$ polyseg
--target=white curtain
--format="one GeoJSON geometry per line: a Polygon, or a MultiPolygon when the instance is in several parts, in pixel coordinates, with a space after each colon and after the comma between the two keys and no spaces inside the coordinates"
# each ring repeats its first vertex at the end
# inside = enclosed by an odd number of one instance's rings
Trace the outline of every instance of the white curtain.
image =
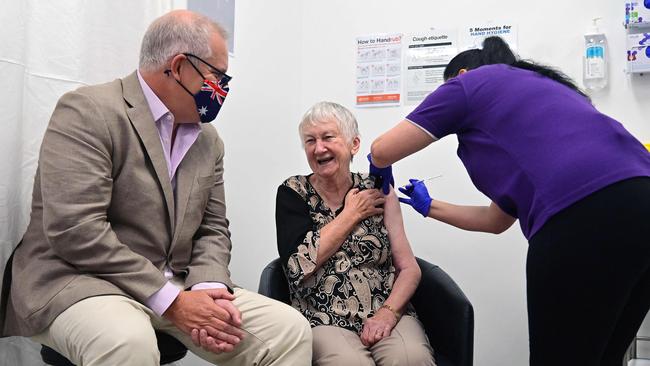
{"type": "MultiPolygon", "coordinates": [[[[53,1],[31,0],[0,0],[0,84],[0,202],[0,276],[11,252],[22,236],[29,220],[32,187],[42,137],[57,100],[64,93],[84,85],[106,82],[126,75],[136,69],[142,35],[152,20],[172,9],[180,2],[172,0],[59,0],[53,1]]],[[[0,339],[0,365],[41,365],[38,346],[23,338],[12,337],[0,339]]]]}

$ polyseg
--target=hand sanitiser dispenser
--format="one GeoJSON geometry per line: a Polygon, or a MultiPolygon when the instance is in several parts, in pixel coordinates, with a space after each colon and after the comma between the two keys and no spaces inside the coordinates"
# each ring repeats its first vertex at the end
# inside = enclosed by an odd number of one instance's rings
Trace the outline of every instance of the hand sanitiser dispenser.
{"type": "Polygon", "coordinates": [[[606,36],[598,30],[597,21],[601,18],[594,18],[592,28],[584,35],[585,41],[585,51],[583,65],[583,81],[586,89],[594,91],[602,89],[606,86],[608,81],[607,68],[607,55],[606,36]]]}

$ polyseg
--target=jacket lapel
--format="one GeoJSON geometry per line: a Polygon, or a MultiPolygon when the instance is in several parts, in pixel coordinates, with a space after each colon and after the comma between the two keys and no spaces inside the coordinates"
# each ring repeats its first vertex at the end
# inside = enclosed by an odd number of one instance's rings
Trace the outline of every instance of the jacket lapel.
{"type": "Polygon", "coordinates": [[[127,110],[127,114],[138,135],[153,166],[164,195],[171,225],[171,229],[175,227],[174,206],[174,197],[166,161],[160,140],[160,136],[156,127],[147,102],[143,93],[136,73],[135,72],[122,80],[124,97],[129,106],[127,110]]]}

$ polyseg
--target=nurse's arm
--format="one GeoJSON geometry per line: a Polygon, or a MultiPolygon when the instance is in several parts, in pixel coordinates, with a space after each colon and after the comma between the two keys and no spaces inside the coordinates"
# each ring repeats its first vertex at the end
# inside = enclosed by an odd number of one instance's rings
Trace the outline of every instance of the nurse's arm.
{"type": "Polygon", "coordinates": [[[374,140],[371,147],[372,163],[376,166],[382,168],[390,165],[422,149],[436,140],[433,137],[422,129],[411,122],[407,120],[403,120],[394,127],[374,140]]]}
{"type": "Polygon", "coordinates": [[[493,202],[488,206],[466,206],[456,205],[434,199],[431,203],[431,207],[428,216],[435,219],[468,231],[475,231],[499,234],[508,229],[517,219],[509,215],[499,208],[499,206],[493,202]]]}

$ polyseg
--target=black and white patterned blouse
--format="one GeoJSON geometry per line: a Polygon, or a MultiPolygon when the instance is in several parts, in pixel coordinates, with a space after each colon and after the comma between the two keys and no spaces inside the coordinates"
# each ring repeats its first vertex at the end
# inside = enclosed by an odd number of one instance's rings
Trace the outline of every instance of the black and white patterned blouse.
{"type": "MultiPolygon", "coordinates": [[[[313,274],[319,245],[321,229],[343,211],[343,206],[334,213],[329,209],[308,180],[309,176],[294,176],[287,179],[278,189],[276,204],[276,220],[278,247],[284,270],[289,282],[291,304],[308,319],[312,327],[320,325],[333,325],[360,333],[365,319],[371,317],[383,304],[391,292],[395,278],[395,274],[388,235],[382,215],[376,215],[365,219],[354,228],[337,251],[313,274]],[[307,274],[312,275],[305,280],[307,274]]],[[[375,188],[375,177],[359,173],[352,173],[353,187],[361,190],[375,188]]],[[[416,315],[410,306],[407,312],[411,315],[416,315]]]]}

